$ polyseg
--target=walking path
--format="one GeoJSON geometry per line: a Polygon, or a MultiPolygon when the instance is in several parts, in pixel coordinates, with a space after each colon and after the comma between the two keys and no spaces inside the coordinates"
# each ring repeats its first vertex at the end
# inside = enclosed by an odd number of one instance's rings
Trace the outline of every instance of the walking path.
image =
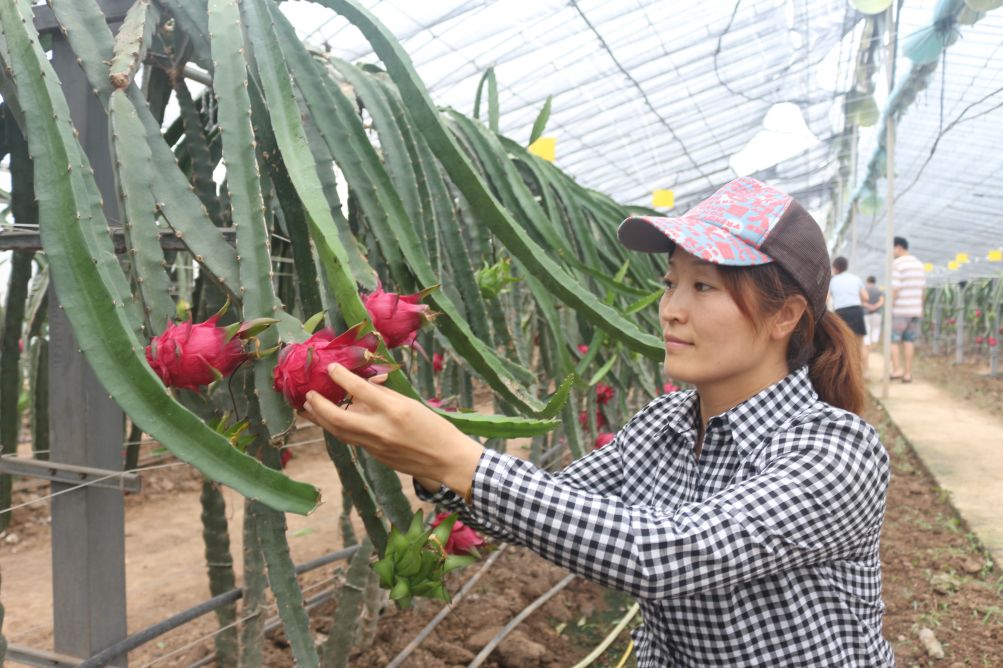
{"type": "Polygon", "coordinates": [[[973,408],[945,391],[919,379],[907,384],[892,380],[888,399],[881,399],[883,361],[879,354],[870,355],[868,380],[871,394],[883,405],[896,425],[915,450],[942,489],[949,491],[951,502],[998,564],[1003,565],[1003,420],[973,408]]]}

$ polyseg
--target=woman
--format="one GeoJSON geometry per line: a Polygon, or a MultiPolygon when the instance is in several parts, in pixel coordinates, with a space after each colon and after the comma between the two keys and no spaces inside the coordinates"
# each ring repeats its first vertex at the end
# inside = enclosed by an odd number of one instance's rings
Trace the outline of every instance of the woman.
{"type": "Polygon", "coordinates": [[[658,397],[631,419],[612,443],[552,475],[520,459],[485,449],[422,405],[334,366],[329,373],[354,397],[350,411],[343,410],[312,394],[305,415],[340,438],[363,446],[381,462],[414,476],[420,494],[461,513],[463,521],[508,542],[524,545],[585,578],[631,593],[641,601],[646,626],[635,632],[639,666],[892,666],[893,654],[881,635],[882,607],[878,545],[889,473],[886,453],[873,429],[857,416],[864,397],[854,343],[843,322],[825,309],[829,278],[827,250],[819,226],[794,199],[753,179],[736,179],[680,218],[629,218],[619,228],[620,241],[633,250],[669,253],[660,313],[667,374],[697,388],[658,397]]]}
{"type": "Polygon", "coordinates": [[[876,277],[872,275],[866,278],[865,289],[868,297],[864,305],[865,313],[864,318],[867,331],[865,338],[865,344],[869,350],[871,346],[881,341],[881,330],[885,298],[884,293],[877,285],[876,277]]]}
{"type": "Polygon", "coordinates": [[[868,293],[859,277],[847,271],[849,263],[845,257],[839,256],[832,261],[832,276],[829,289],[833,308],[837,315],[842,319],[857,338],[862,368],[867,370],[868,364],[868,349],[865,342],[866,330],[863,304],[868,301],[868,293]]]}

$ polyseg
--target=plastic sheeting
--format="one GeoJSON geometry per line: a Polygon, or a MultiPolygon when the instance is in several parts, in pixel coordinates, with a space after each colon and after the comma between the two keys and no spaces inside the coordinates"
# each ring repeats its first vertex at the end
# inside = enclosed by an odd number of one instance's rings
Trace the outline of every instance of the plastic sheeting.
{"type": "MultiPolygon", "coordinates": [[[[932,283],[951,282],[977,276],[1000,276],[1003,263],[988,261],[989,252],[1003,248],[1003,192],[1000,187],[1003,166],[1003,9],[990,12],[974,25],[959,25],[960,38],[945,51],[925,90],[921,91],[897,123],[895,149],[896,192],[894,214],[894,234],[908,238],[911,252],[921,260],[934,266],[928,277],[932,283]],[[968,262],[950,268],[960,252],[968,255],[968,262]]],[[[886,212],[884,207],[875,215],[859,214],[855,254],[851,230],[845,230],[839,252],[856,258],[850,270],[861,275],[874,274],[884,280],[886,212]]],[[[908,1],[902,11],[899,33],[904,37],[929,24],[936,4],[934,0],[908,1]]],[[[875,150],[876,139],[872,133],[862,135],[859,172],[875,150]]],[[[901,82],[912,64],[903,57],[898,58],[896,79],[901,82]]],[[[887,181],[878,183],[878,195],[887,198],[887,181]]]]}
{"type": "MultiPolygon", "coordinates": [[[[499,89],[501,132],[523,142],[548,95],[553,95],[552,113],[545,135],[557,138],[556,164],[583,183],[626,203],[650,206],[654,189],[673,189],[678,213],[736,175],[731,159],[763,131],[763,121],[773,104],[794,103],[818,143],[753,174],[795,194],[832,230],[845,213],[828,207],[837,197],[839,138],[848,134],[841,111],[858,47],[853,29],[864,18],[847,2],[813,2],[809,0],[724,0],[696,3],[638,0],[614,3],[591,0],[440,1],[417,4],[399,0],[370,0],[364,3],[396,34],[437,102],[471,114],[477,85],[486,67],[495,66],[499,89]]],[[[1003,10],[996,10],[973,25],[959,26],[960,39],[948,48],[927,89],[920,93],[897,124],[895,233],[909,238],[915,255],[933,265],[933,281],[999,273],[1003,265],[986,260],[988,252],[1003,246],[1003,195],[997,185],[1003,170],[1003,10]],[[968,253],[969,263],[948,269],[958,253],[968,253]]],[[[284,3],[283,8],[296,22],[303,38],[351,61],[376,60],[361,34],[336,15],[308,3],[284,3]]],[[[875,215],[858,215],[856,236],[848,229],[834,242],[835,252],[851,256],[856,273],[884,275],[884,210],[875,215]]],[[[932,22],[936,0],[906,0],[897,31],[903,38],[932,22]]],[[[875,148],[874,128],[859,132],[857,169],[848,176],[847,192],[856,186],[875,148]]],[[[768,155],[777,135],[759,136],[760,152],[768,155]]],[[[911,64],[900,51],[896,78],[905,77],[911,64]]],[[[885,72],[877,71],[879,106],[885,72]]],[[[883,179],[877,193],[885,197],[883,179]]],[[[876,57],[883,61],[883,44],[876,57]]]]}
{"type": "MultiPolygon", "coordinates": [[[[368,0],[363,2],[399,39],[437,103],[471,114],[478,82],[487,67],[494,65],[498,81],[501,133],[527,143],[532,124],[549,94],[554,98],[545,136],[557,137],[555,164],[583,183],[625,203],[651,206],[654,189],[673,189],[679,212],[736,176],[729,161],[763,130],[763,120],[774,104],[795,103],[817,143],[774,166],[752,173],[796,195],[810,208],[824,216],[837,166],[831,140],[843,132],[841,115],[833,113],[847,89],[857,45],[842,39],[862,18],[847,2],[816,2],[808,0],[747,0],[693,3],[642,0],[612,3],[595,0],[502,0],[495,2],[368,0]]],[[[295,22],[303,39],[351,62],[376,62],[362,35],[333,13],[308,3],[283,3],[283,10],[295,22]]],[[[766,134],[760,141],[770,153],[783,136],[766,134]]]]}

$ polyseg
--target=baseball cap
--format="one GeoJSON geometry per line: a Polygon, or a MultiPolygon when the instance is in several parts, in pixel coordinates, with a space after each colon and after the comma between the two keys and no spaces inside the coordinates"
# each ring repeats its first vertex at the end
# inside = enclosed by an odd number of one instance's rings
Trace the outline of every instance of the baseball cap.
{"type": "Polygon", "coordinates": [[[618,238],[625,247],[644,252],[670,252],[678,245],[684,250],[710,263],[731,266],[754,266],[774,262],[788,272],[805,294],[817,319],[824,314],[831,272],[827,247],[821,228],[809,213],[791,196],[753,178],[741,177],[730,182],[679,217],[632,216],[621,223],[618,229],[618,238]]]}

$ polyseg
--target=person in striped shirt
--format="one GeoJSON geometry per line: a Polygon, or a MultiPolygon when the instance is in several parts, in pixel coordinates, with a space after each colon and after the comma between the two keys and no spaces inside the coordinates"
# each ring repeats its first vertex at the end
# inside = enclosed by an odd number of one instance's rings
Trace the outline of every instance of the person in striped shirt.
{"type": "Polygon", "coordinates": [[[915,352],[915,342],[919,339],[923,309],[926,281],[925,273],[922,263],[914,256],[910,254],[908,240],[902,237],[895,237],[893,252],[895,258],[893,264],[891,291],[892,298],[891,367],[890,379],[898,379],[905,383],[912,382],[912,369],[915,352]]]}

